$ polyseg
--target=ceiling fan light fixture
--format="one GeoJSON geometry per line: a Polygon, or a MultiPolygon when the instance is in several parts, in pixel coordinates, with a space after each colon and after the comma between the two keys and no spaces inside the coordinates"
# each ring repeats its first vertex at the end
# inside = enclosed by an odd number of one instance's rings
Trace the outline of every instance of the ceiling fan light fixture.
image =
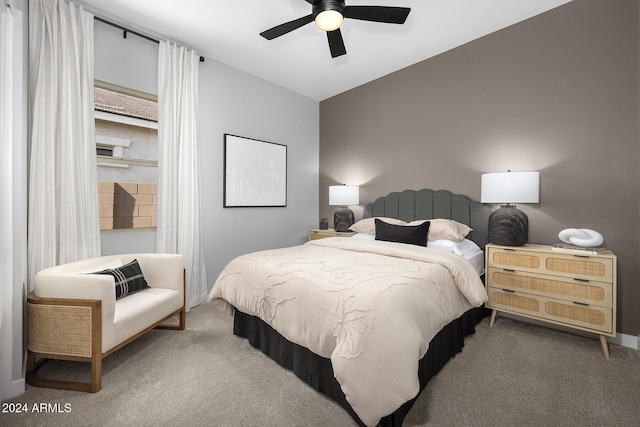
{"type": "Polygon", "coordinates": [[[344,18],[341,12],[334,10],[326,10],[319,13],[315,18],[315,23],[317,27],[321,30],[329,32],[337,30],[342,25],[344,18]]]}
{"type": "Polygon", "coordinates": [[[325,32],[329,46],[331,57],[335,58],[346,54],[346,49],[340,28],[343,22],[347,18],[359,20],[393,24],[404,24],[411,9],[403,7],[385,6],[346,6],[345,0],[306,0],[312,7],[312,13],[276,26],[260,33],[261,36],[268,40],[272,40],[313,22],[321,30],[325,32]]]}
{"type": "Polygon", "coordinates": [[[330,32],[338,30],[342,24],[344,19],[345,3],[343,0],[322,0],[314,3],[313,5],[312,12],[316,26],[321,30],[328,32],[330,32]]]}

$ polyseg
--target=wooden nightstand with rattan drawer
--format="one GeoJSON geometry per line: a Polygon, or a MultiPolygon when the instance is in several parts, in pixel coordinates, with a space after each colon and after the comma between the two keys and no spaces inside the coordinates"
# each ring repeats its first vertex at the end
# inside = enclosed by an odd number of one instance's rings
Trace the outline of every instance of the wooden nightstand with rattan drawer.
{"type": "Polygon", "coordinates": [[[350,237],[357,233],[355,232],[338,232],[333,229],[312,229],[308,231],[308,241],[314,240],[331,237],[350,237]]]}
{"type": "Polygon", "coordinates": [[[577,253],[557,250],[545,245],[528,245],[513,247],[488,244],[485,251],[486,257],[486,285],[489,298],[486,307],[492,309],[490,327],[493,327],[498,312],[505,312],[598,334],[605,357],[609,360],[609,351],[605,336],[616,336],[616,280],[617,258],[611,251],[577,253]]]}

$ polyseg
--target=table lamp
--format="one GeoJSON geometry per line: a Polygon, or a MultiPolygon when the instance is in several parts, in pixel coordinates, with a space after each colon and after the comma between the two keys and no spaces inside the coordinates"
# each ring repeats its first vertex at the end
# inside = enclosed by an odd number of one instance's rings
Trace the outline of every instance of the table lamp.
{"type": "Polygon", "coordinates": [[[528,242],[528,219],[527,215],[510,203],[539,203],[539,172],[508,172],[482,174],[481,180],[481,203],[501,203],[501,207],[490,214],[489,221],[489,241],[495,244],[509,246],[522,246],[528,242]]]}
{"type": "Polygon", "coordinates": [[[347,207],[350,205],[359,205],[359,186],[347,185],[336,185],[329,187],[329,205],[334,205],[341,206],[334,212],[334,229],[339,232],[345,232],[349,231],[349,227],[355,222],[355,216],[353,211],[347,207]]]}

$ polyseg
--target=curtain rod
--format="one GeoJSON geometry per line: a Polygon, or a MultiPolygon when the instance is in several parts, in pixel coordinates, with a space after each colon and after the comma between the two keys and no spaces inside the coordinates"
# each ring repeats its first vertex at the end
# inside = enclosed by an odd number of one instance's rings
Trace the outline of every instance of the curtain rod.
{"type": "MultiPolygon", "coordinates": [[[[98,21],[117,28],[123,31],[123,38],[127,39],[127,33],[130,33],[145,39],[149,41],[154,42],[159,44],[159,41],[155,39],[145,35],[129,29],[118,24],[111,22],[99,17],[94,15],[94,19],[98,21]]],[[[202,56],[200,56],[200,62],[204,62],[205,58],[202,56]]]]}

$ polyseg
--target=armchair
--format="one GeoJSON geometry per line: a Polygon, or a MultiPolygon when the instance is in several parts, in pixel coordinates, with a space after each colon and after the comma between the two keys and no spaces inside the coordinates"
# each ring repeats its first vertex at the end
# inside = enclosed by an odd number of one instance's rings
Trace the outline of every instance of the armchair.
{"type": "Polygon", "coordinates": [[[36,274],[34,291],[27,296],[27,382],[34,386],[90,392],[96,392],[101,389],[102,359],[136,339],[153,328],[183,330],[185,326],[185,275],[181,255],[165,254],[130,254],[93,258],[48,268],[36,274]],[[38,368],[49,359],[58,359],[91,363],[91,381],[87,383],[41,378],[36,375],[38,368]],[[107,274],[94,274],[100,271],[119,267],[134,260],[138,261],[142,273],[149,287],[116,300],[115,278],[107,274]],[[179,324],[164,324],[174,316],[178,316],[179,324]]]}

